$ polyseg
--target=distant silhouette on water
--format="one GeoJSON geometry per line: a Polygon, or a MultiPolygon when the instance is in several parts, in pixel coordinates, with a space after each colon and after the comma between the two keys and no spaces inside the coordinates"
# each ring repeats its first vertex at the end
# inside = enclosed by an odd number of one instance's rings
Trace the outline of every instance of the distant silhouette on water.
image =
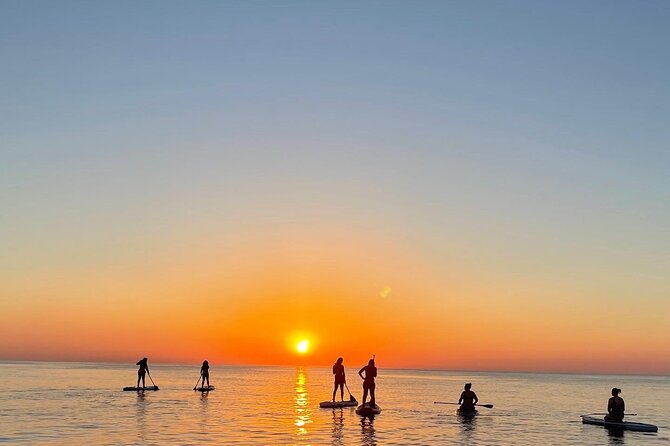
{"type": "Polygon", "coordinates": [[[209,374],[209,364],[207,360],[204,360],[202,365],[201,368],[200,372],[202,379],[202,386],[205,387],[205,379],[207,382],[207,387],[210,387],[209,374]]]}
{"type": "Polygon", "coordinates": [[[605,416],[605,421],[616,422],[622,422],[624,418],[625,404],[623,399],[617,395],[622,391],[618,388],[613,388],[611,392],[612,396],[609,400],[607,409],[609,414],[605,416]]]}
{"type": "Polygon", "coordinates": [[[346,382],[345,373],[345,369],[343,365],[343,358],[339,357],[335,363],[332,368],[332,372],[334,376],[334,388],[332,397],[332,401],[335,402],[335,398],[338,386],[339,386],[341,395],[341,401],[344,401],[344,386],[346,382]]]}
{"type": "Polygon", "coordinates": [[[370,406],[375,407],[375,389],[376,385],[375,383],[375,379],[377,375],[377,370],[374,359],[370,359],[367,366],[365,366],[359,370],[358,374],[363,380],[363,399],[362,404],[364,407],[367,397],[369,391],[370,394],[370,406]],[[363,372],[365,372],[365,376],[363,376],[363,372]]]}
{"type": "Polygon", "coordinates": [[[458,404],[460,404],[459,410],[462,412],[476,412],[475,406],[478,402],[478,398],[476,394],[471,390],[472,384],[467,382],[464,387],[464,390],[461,394],[459,399],[458,404]]]}
{"type": "Polygon", "coordinates": [[[145,382],[145,376],[148,371],[149,371],[148,364],[148,358],[145,357],[139,361],[135,364],[139,366],[138,373],[137,386],[135,387],[139,388],[140,386],[140,379],[142,382],[142,387],[144,388],[146,387],[145,382]]]}

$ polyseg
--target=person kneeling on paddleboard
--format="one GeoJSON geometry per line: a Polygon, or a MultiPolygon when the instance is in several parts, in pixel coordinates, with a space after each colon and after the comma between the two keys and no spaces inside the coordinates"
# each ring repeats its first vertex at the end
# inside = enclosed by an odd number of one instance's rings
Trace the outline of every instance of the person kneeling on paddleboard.
{"type": "Polygon", "coordinates": [[[460,406],[459,410],[462,412],[476,412],[475,406],[478,401],[477,395],[471,389],[472,383],[465,383],[464,390],[461,394],[458,403],[460,406]]]}
{"type": "Polygon", "coordinates": [[[200,371],[202,379],[202,386],[205,387],[205,380],[207,381],[207,385],[206,387],[210,387],[209,374],[209,365],[207,360],[204,360],[200,371]]]}
{"type": "Polygon", "coordinates": [[[377,370],[374,359],[370,359],[367,366],[365,366],[359,370],[358,374],[363,380],[363,397],[362,406],[364,406],[367,398],[368,392],[370,393],[370,407],[375,407],[375,389],[376,385],[375,383],[375,379],[377,375],[377,370]],[[365,377],[362,375],[365,370],[365,377]]]}
{"type": "Polygon", "coordinates": [[[149,371],[148,366],[148,358],[145,357],[139,361],[135,364],[139,366],[138,373],[137,386],[135,387],[139,388],[140,379],[142,382],[142,388],[145,388],[145,376],[148,371],[149,371]]]}
{"type": "Polygon", "coordinates": [[[341,401],[344,401],[343,394],[344,390],[344,386],[346,382],[345,373],[345,369],[343,365],[343,358],[339,357],[336,362],[332,367],[332,371],[334,375],[334,388],[332,397],[332,401],[335,402],[336,391],[339,385],[341,396],[341,401]]]}
{"type": "Polygon", "coordinates": [[[613,388],[611,392],[612,396],[608,401],[608,408],[607,406],[608,413],[605,417],[605,421],[616,422],[622,422],[624,418],[625,404],[623,399],[618,396],[622,389],[617,388],[613,388]]]}

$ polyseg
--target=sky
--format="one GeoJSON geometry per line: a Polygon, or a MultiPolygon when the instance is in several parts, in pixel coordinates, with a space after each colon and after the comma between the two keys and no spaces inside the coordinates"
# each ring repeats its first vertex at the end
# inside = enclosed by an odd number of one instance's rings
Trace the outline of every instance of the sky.
{"type": "Polygon", "coordinates": [[[670,2],[505,1],[402,2],[224,1],[65,2],[0,0],[0,360],[134,361],[145,355],[153,362],[328,365],[341,355],[347,364],[363,364],[375,353],[379,367],[668,374],[670,370],[670,32],[670,2]],[[299,355],[294,345],[308,339],[309,351],[299,355]]]}

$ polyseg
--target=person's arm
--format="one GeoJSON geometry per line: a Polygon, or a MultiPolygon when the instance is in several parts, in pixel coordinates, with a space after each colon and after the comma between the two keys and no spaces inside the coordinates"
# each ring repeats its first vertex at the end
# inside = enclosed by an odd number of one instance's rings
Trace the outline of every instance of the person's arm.
{"type": "Polygon", "coordinates": [[[141,363],[141,361],[139,361],[135,364],[139,366],[141,363]]]}
{"type": "Polygon", "coordinates": [[[610,415],[612,413],[613,405],[613,398],[610,398],[608,401],[608,405],[607,410],[610,415]]]}
{"type": "Polygon", "coordinates": [[[623,399],[620,401],[622,401],[621,405],[622,409],[622,413],[625,412],[625,403],[623,399]]]}
{"type": "Polygon", "coordinates": [[[474,400],[474,404],[476,405],[478,401],[478,397],[477,397],[476,393],[473,392],[474,400]]]}
{"type": "Polygon", "coordinates": [[[462,404],[463,398],[463,393],[465,392],[462,392],[459,398],[458,403],[459,405],[462,404]]]}
{"type": "Polygon", "coordinates": [[[360,369],[358,373],[361,378],[361,379],[365,379],[362,374],[362,373],[365,369],[365,367],[364,367],[360,369]]]}

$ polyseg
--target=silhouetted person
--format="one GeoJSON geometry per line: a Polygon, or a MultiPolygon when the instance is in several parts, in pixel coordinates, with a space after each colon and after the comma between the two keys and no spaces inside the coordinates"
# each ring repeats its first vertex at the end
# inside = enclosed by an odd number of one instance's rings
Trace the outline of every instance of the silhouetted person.
{"type": "Polygon", "coordinates": [[[622,391],[618,388],[613,388],[611,392],[612,396],[609,400],[607,409],[609,414],[605,416],[605,421],[616,422],[622,422],[624,418],[625,404],[623,399],[617,395],[622,391]]]}
{"type": "Polygon", "coordinates": [[[345,373],[345,369],[343,365],[343,357],[339,357],[333,366],[332,370],[334,377],[334,388],[332,397],[332,401],[335,402],[336,391],[339,385],[341,396],[341,401],[344,401],[343,394],[344,390],[344,386],[346,382],[345,373]]]}
{"type": "Polygon", "coordinates": [[[365,366],[359,370],[358,374],[363,380],[363,400],[362,404],[365,405],[368,393],[370,393],[370,406],[375,408],[375,389],[376,385],[375,383],[375,379],[377,375],[377,370],[374,359],[370,359],[367,366],[365,366]],[[362,375],[365,370],[365,376],[362,375]]]}
{"type": "Polygon", "coordinates": [[[205,380],[207,381],[207,385],[206,387],[210,387],[209,376],[209,365],[207,360],[204,360],[200,371],[202,379],[202,386],[205,387],[205,380]]]}
{"type": "Polygon", "coordinates": [[[460,406],[459,410],[463,412],[474,412],[476,403],[478,402],[478,398],[476,394],[471,389],[472,383],[465,383],[464,390],[461,394],[458,403],[460,406]]]}
{"type": "Polygon", "coordinates": [[[148,358],[145,357],[142,359],[135,364],[139,366],[138,373],[137,388],[139,388],[140,380],[142,381],[142,388],[145,388],[145,376],[148,371],[149,371],[147,361],[148,363],[148,358]]]}

